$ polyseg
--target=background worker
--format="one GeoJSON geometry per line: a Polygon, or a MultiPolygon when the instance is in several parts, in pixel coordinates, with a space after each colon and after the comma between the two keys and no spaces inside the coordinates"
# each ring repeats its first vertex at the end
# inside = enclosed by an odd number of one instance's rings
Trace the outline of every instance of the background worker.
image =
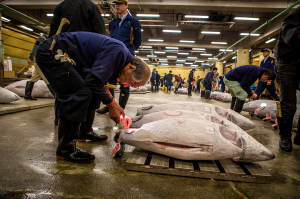
{"type": "MultiPolygon", "coordinates": [[[[124,110],[105,92],[104,85],[114,78],[126,86],[130,86],[137,87],[145,84],[148,80],[150,76],[150,69],[148,65],[139,58],[134,58],[123,43],[114,39],[98,34],[86,32],[76,32],[74,33],[63,33],[59,34],[57,44],[52,52],[49,50],[53,39],[51,38],[40,45],[36,55],[37,63],[59,97],[61,102],[59,109],[59,113],[58,138],[59,142],[56,154],[58,159],[81,163],[89,163],[94,161],[95,156],[81,150],[76,147],[76,141],[78,130],[80,123],[85,122],[87,115],[86,113],[99,107],[101,101],[109,107],[109,115],[116,123],[120,123],[120,115],[125,116],[124,110]],[[59,48],[71,58],[64,62],[57,57],[59,48]]],[[[62,55],[62,59],[66,58],[62,55]]]]}
{"type": "MultiPolygon", "coordinates": [[[[277,81],[279,85],[280,93],[281,115],[278,115],[277,119],[279,128],[279,133],[280,137],[279,146],[280,150],[287,152],[291,152],[293,148],[292,143],[292,128],[293,120],[296,110],[297,105],[296,93],[299,89],[300,73],[300,61],[299,57],[300,53],[300,7],[299,7],[290,12],[289,14],[283,21],[278,39],[275,50],[275,57],[277,58],[277,62],[275,67],[276,77],[277,81]]],[[[294,144],[300,145],[300,117],[299,117],[297,133],[294,139],[294,144]]]]}
{"type": "Polygon", "coordinates": [[[205,87],[204,78],[200,78],[199,80],[200,82],[201,94],[201,98],[205,97],[205,87]]]}
{"type": "MultiPolygon", "coordinates": [[[[128,6],[128,0],[118,0],[111,3],[115,3],[115,6],[118,17],[110,21],[109,25],[110,37],[119,40],[123,42],[129,50],[132,55],[135,56],[135,50],[137,50],[141,44],[142,40],[141,33],[141,27],[140,23],[137,19],[133,17],[127,12],[128,6]]],[[[125,87],[121,83],[120,90],[119,100],[119,104],[124,110],[127,104],[130,94],[130,87],[125,87]]],[[[96,111],[97,113],[102,114],[108,113],[109,109],[106,106],[96,111]]],[[[110,89],[111,94],[114,96],[114,90],[110,89]]],[[[118,84],[114,81],[109,84],[118,84]]]]}
{"type": "Polygon", "coordinates": [[[156,80],[155,91],[158,92],[159,90],[160,78],[160,74],[159,76],[158,71],[156,71],[156,80]]]}
{"type": "Polygon", "coordinates": [[[225,84],[223,80],[224,76],[224,75],[220,76],[219,77],[219,82],[218,80],[219,86],[221,88],[219,88],[221,92],[224,92],[225,90],[225,84]]]}
{"type": "Polygon", "coordinates": [[[213,84],[213,90],[217,90],[216,89],[218,90],[218,80],[219,74],[220,73],[216,72],[213,77],[212,86],[213,84]]]}
{"type": "Polygon", "coordinates": [[[214,75],[217,71],[218,70],[217,68],[213,68],[213,70],[207,73],[204,79],[205,93],[205,99],[210,99],[210,96],[212,88],[212,84],[214,75]]]}
{"type": "Polygon", "coordinates": [[[180,74],[178,75],[181,81],[180,80],[179,88],[180,88],[184,87],[182,85],[182,78],[180,74]]]}
{"type": "Polygon", "coordinates": [[[232,96],[231,109],[239,113],[241,113],[245,101],[248,96],[251,99],[256,99],[257,95],[252,93],[250,86],[258,79],[263,82],[267,82],[269,80],[273,80],[275,79],[275,75],[274,70],[270,69],[266,69],[253,65],[244,65],[229,71],[229,72],[225,74],[224,81],[225,85],[229,88],[230,93],[232,96]]]}
{"type": "Polygon", "coordinates": [[[170,73],[165,76],[165,81],[167,89],[167,93],[168,92],[170,91],[171,93],[172,81],[173,75],[171,70],[168,72],[170,73]]]}
{"type": "Polygon", "coordinates": [[[153,68],[153,69],[150,80],[151,84],[151,90],[153,93],[153,87],[155,87],[156,83],[156,68],[153,68]]]}
{"type": "Polygon", "coordinates": [[[188,92],[188,96],[192,96],[192,84],[194,80],[194,72],[197,71],[193,68],[190,72],[189,74],[188,85],[189,83],[188,92]]]}
{"type": "Polygon", "coordinates": [[[42,33],[40,37],[38,37],[34,46],[33,47],[27,62],[29,66],[33,61],[34,60],[34,69],[35,68],[33,73],[32,76],[29,81],[27,81],[25,89],[25,95],[24,99],[27,100],[38,100],[32,96],[32,92],[35,82],[36,82],[42,78],[46,84],[53,96],[55,97],[55,93],[51,87],[49,83],[45,77],[36,63],[35,57],[36,56],[36,52],[40,43],[44,42],[48,37],[49,35],[50,27],[48,26],[44,28],[44,33],[42,33]]]}
{"type": "MultiPolygon", "coordinates": [[[[92,32],[105,35],[105,24],[101,14],[97,6],[90,0],[64,0],[56,6],[54,12],[54,16],[51,21],[49,37],[51,37],[56,34],[58,28],[63,18],[67,18],[71,24],[67,26],[63,26],[62,32],[77,32],[79,31],[92,32]]],[[[92,126],[94,119],[95,115],[95,111],[89,111],[86,118],[86,122],[81,123],[80,131],[81,135],[86,135],[83,137],[86,137],[93,141],[97,140],[101,141],[103,139],[107,139],[107,137],[105,136],[98,137],[94,131],[93,132],[92,126]]],[[[55,125],[58,125],[58,111],[60,102],[57,95],[55,101],[55,125]]]]}
{"type": "Polygon", "coordinates": [[[177,93],[179,85],[180,85],[181,81],[180,77],[176,75],[174,75],[175,79],[174,84],[175,89],[174,93],[177,93]]]}
{"type": "MultiPolygon", "coordinates": [[[[255,92],[257,95],[258,96],[257,99],[259,99],[262,92],[267,88],[271,96],[277,101],[279,101],[279,98],[276,92],[276,90],[275,86],[274,81],[261,82],[259,81],[257,85],[257,88],[255,92]]],[[[275,59],[269,56],[271,52],[271,50],[266,48],[267,49],[262,50],[261,52],[262,52],[265,59],[261,62],[260,67],[263,68],[268,69],[272,69],[274,70],[275,63],[275,59]]]]}
{"type": "Polygon", "coordinates": [[[200,93],[200,88],[201,90],[200,84],[200,80],[201,82],[200,77],[201,76],[197,76],[196,85],[197,89],[196,93],[200,93]]]}

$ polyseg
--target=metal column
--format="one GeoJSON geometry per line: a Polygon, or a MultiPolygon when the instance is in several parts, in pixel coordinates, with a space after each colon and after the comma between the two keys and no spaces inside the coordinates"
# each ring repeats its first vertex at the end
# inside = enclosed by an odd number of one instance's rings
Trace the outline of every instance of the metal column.
{"type": "Polygon", "coordinates": [[[4,63],[3,50],[4,47],[3,46],[4,43],[2,39],[2,9],[0,9],[0,46],[1,44],[0,49],[0,86],[3,86],[2,83],[3,78],[4,74],[4,66],[3,61],[4,63]]]}

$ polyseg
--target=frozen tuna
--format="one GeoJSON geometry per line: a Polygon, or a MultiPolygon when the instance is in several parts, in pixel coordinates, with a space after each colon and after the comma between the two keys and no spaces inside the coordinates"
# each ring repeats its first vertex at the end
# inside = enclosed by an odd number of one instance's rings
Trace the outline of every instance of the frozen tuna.
{"type": "Polygon", "coordinates": [[[0,103],[9,103],[15,101],[17,101],[21,99],[18,95],[4,88],[0,87],[0,103]]]}
{"type": "Polygon", "coordinates": [[[252,137],[246,133],[243,134],[239,132],[228,128],[223,125],[218,124],[205,121],[199,122],[199,120],[190,120],[182,118],[177,118],[175,119],[167,119],[145,124],[139,129],[122,130],[118,133],[118,137],[115,141],[131,145],[146,150],[183,160],[216,160],[232,158],[235,161],[248,162],[263,161],[270,160],[275,158],[274,154],[252,137]]]}
{"type": "Polygon", "coordinates": [[[258,117],[259,116],[261,115],[265,116],[267,112],[273,108],[275,106],[276,108],[276,101],[270,100],[258,100],[254,101],[244,104],[243,108],[243,112],[244,111],[251,113],[259,113],[258,117]]]}
{"type": "MultiPolygon", "coordinates": [[[[40,98],[54,98],[54,96],[52,95],[44,81],[40,80],[39,81],[35,83],[33,88],[32,95],[32,96],[40,98]]],[[[16,82],[5,87],[7,89],[13,92],[22,97],[26,96],[25,95],[25,89],[27,81],[28,80],[22,80],[17,82],[16,82]]]]}
{"type": "Polygon", "coordinates": [[[182,88],[178,89],[179,90],[175,93],[180,94],[188,94],[188,89],[186,88],[182,88]]]}
{"type": "Polygon", "coordinates": [[[179,102],[177,103],[171,103],[159,105],[154,105],[147,107],[139,108],[137,111],[137,115],[144,115],[156,112],[170,110],[189,110],[198,113],[206,113],[218,116],[228,120],[232,122],[240,127],[244,130],[247,130],[255,128],[255,124],[253,122],[241,115],[232,110],[223,108],[215,105],[205,103],[187,102],[179,102]]]}

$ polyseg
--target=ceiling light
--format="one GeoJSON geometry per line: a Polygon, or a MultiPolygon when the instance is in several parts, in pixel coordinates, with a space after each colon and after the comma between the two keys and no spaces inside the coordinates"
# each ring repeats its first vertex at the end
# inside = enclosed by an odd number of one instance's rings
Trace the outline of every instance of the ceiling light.
{"type": "Polygon", "coordinates": [[[159,61],[168,61],[168,59],[159,59],[159,61]]]}
{"type": "Polygon", "coordinates": [[[201,34],[222,34],[219,32],[214,32],[206,31],[202,31],[201,34]]]}
{"type": "Polygon", "coordinates": [[[205,62],[203,61],[194,61],[200,63],[205,62]]]}
{"type": "Polygon", "coordinates": [[[222,62],[225,63],[226,63],[226,61],[222,62]]]}
{"type": "Polygon", "coordinates": [[[209,16],[205,16],[193,15],[185,15],[185,18],[200,18],[204,19],[205,17],[205,19],[209,18],[209,16]]]}
{"type": "Polygon", "coordinates": [[[176,66],[183,66],[183,64],[176,64],[176,66]]]}
{"type": "Polygon", "coordinates": [[[177,60],[177,62],[185,62],[185,60],[177,60]]]}
{"type": "Polygon", "coordinates": [[[176,53],[179,55],[189,55],[189,53],[176,53]]]}
{"type": "Polygon", "coordinates": [[[219,44],[226,45],[228,43],[224,42],[211,42],[211,44],[219,44]]]}
{"type": "Polygon", "coordinates": [[[135,16],[140,17],[160,17],[160,15],[158,14],[138,14],[135,16]]]}
{"type": "Polygon", "coordinates": [[[218,60],[218,58],[207,58],[210,60],[218,60]]]}
{"type": "Polygon", "coordinates": [[[192,50],[201,51],[205,51],[207,49],[197,48],[192,48],[192,50]]]}
{"type": "Polygon", "coordinates": [[[258,21],[259,19],[260,18],[255,18],[241,17],[236,17],[233,19],[238,20],[245,20],[258,21]]]}
{"type": "Polygon", "coordinates": [[[181,43],[195,43],[195,41],[192,41],[180,40],[181,43]]]}
{"type": "Polygon", "coordinates": [[[135,53],[139,53],[139,51],[135,51],[135,53]]]}
{"type": "Polygon", "coordinates": [[[149,61],[149,59],[143,58],[142,59],[142,60],[147,61],[149,61]]]}
{"type": "Polygon", "coordinates": [[[167,56],[167,58],[177,58],[177,56],[167,56]]]}
{"type": "Polygon", "coordinates": [[[160,65],[157,63],[152,63],[152,65],[160,65]]]}
{"type": "Polygon", "coordinates": [[[165,40],[152,39],[148,39],[148,41],[153,42],[163,42],[165,40]]]}
{"type": "Polygon", "coordinates": [[[163,30],[163,32],[172,33],[181,33],[181,30],[163,30]]]}
{"type": "Polygon", "coordinates": [[[233,57],[232,58],[232,59],[236,59],[236,56],[235,56],[233,57]]]}
{"type": "Polygon", "coordinates": [[[141,33],[142,32],[145,30],[141,29],[141,33]]]}
{"type": "Polygon", "coordinates": [[[198,67],[200,65],[190,65],[194,67],[198,67]]]}
{"type": "Polygon", "coordinates": [[[47,14],[48,17],[53,17],[55,15],[53,14],[47,14]]]}
{"type": "Polygon", "coordinates": [[[206,51],[190,51],[192,52],[201,53],[206,51]]]}
{"type": "Polygon", "coordinates": [[[20,27],[24,29],[29,31],[33,31],[34,30],[25,26],[21,25],[20,27]]]}
{"type": "Polygon", "coordinates": [[[184,63],[188,65],[192,65],[194,63],[184,63]]]}
{"type": "MultiPolygon", "coordinates": [[[[250,34],[248,33],[240,33],[241,36],[248,36],[250,34]]],[[[252,34],[249,36],[260,36],[260,34],[252,34]]]]}
{"type": "Polygon", "coordinates": [[[147,55],[147,57],[158,57],[155,55],[147,55]]]}
{"type": "Polygon", "coordinates": [[[203,63],[200,65],[210,65],[207,63],[203,63]]]}
{"type": "Polygon", "coordinates": [[[165,54],[167,52],[153,52],[156,54],[165,54]]]}
{"type": "Polygon", "coordinates": [[[140,48],[144,48],[145,50],[145,48],[152,49],[152,46],[140,46],[140,48]]]}
{"type": "Polygon", "coordinates": [[[264,43],[269,43],[276,40],[276,39],[273,38],[269,40],[264,43]]]}
{"type": "Polygon", "coordinates": [[[167,66],[169,64],[160,64],[162,65],[166,65],[167,66]]]}
{"type": "Polygon", "coordinates": [[[186,57],[189,59],[199,59],[196,57],[186,57]]]}
{"type": "Polygon", "coordinates": [[[4,17],[2,17],[2,21],[7,22],[12,21],[4,17]]]}
{"type": "Polygon", "coordinates": [[[141,22],[157,22],[155,23],[160,22],[165,22],[162,20],[138,20],[141,22]]]}
{"type": "Polygon", "coordinates": [[[109,17],[111,15],[109,14],[100,14],[104,17],[109,17]]]}
{"type": "Polygon", "coordinates": [[[202,56],[212,56],[212,54],[199,54],[202,56]]]}
{"type": "Polygon", "coordinates": [[[226,50],[226,52],[233,52],[233,50],[231,50],[227,49],[229,50],[225,49],[221,49],[218,51],[224,52],[226,50]]]}
{"type": "Polygon", "coordinates": [[[167,49],[171,49],[178,50],[180,48],[176,47],[164,47],[167,49]]]}

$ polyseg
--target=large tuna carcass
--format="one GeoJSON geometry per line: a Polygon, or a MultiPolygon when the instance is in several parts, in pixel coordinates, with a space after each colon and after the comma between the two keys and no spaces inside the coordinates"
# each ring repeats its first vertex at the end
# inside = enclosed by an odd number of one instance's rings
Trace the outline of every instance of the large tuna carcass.
{"type": "Polygon", "coordinates": [[[179,90],[175,93],[178,94],[188,94],[188,89],[186,88],[182,88],[178,89],[179,90]]]}
{"type": "Polygon", "coordinates": [[[257,100],[244,104],[243,109],[243,111],[249,112],[251,114],[262,117],[265,117],[267,112],[275,108],[276,106],[276,101],[270,100],[257,100]]]}
{"type": "Polygon", "coordinates": [[[21,99],[18,95],[4,88],[0,87],[0,103],[9,103],[15,101],[17,101],[21,99]]]}
{"type": "Polygon", "coordinates": [[[218,160],[231,158],[235,161],[246,162],[264,161],[274,159],[275,157],[273,153],[245,132],[243,134],[239,132],[228,128],[223,125],[205,121],[193,120],[182,118],[178,118],[174,119],[167,119],[145,124],[140,129],[123,129],[116,134],[115,141],[118,143],[113,152],[115,155],[117,146],[123,143],[156,153],[184,160],[218,160]]]}
{"type": "Polygon", "coordinates": [[[146,84],[145,87],[149,90],[151,90],[151,84],[146,84]]]}
{"type": "MultiPolygon", "coordinates": [[[[276,119],[277,115],[277,106],[273,106],[272,109],[269,110],[266,114],[266,119],[276,119]]],[[[297,128],[300,112],[300,104],[297,104],[297,109],[293,119],[293,127],[297,128]]],[[[277,128],[277,121],[276,124],[271,127],[276,128],[277,128]]]]}
{"type": "MultiPolygon", "coordinates": [[[[47,86],[43,80],[38,80],[34,85],[32,93],[32,96],[39,98],[54,98],[54,97],[49,90],[47,86]]],[[[13,92],[22,97],[26,96],[25,95],[25,89],[27,81],[28,80],[23,80],[16,82],[9,85],[5,87],[7,89],[13,92]]]]}
{"type": "Polygon", "coordinates": [[[141,86],[137,88],[136,92],[139,92],[148,91],[147,87],[143,86],[141,86]]]}
{"type": "Polygon", "coordinates": [[[198,113],[206,113],[214,115],[219,116],[232,122],[240,127],[244,130],[247,130],[255,128],[255,124],[251,121],[238,113],[232,110],[223,108],[215,105],[205,103],[195,102],[179,102],[175,103],[171,103],[159,105],[154,105],[146,107],[140,108],[138,108],[137,113],[137,115],[144,115],[156,112],[170,110],[189,110],[198,113]]]}

